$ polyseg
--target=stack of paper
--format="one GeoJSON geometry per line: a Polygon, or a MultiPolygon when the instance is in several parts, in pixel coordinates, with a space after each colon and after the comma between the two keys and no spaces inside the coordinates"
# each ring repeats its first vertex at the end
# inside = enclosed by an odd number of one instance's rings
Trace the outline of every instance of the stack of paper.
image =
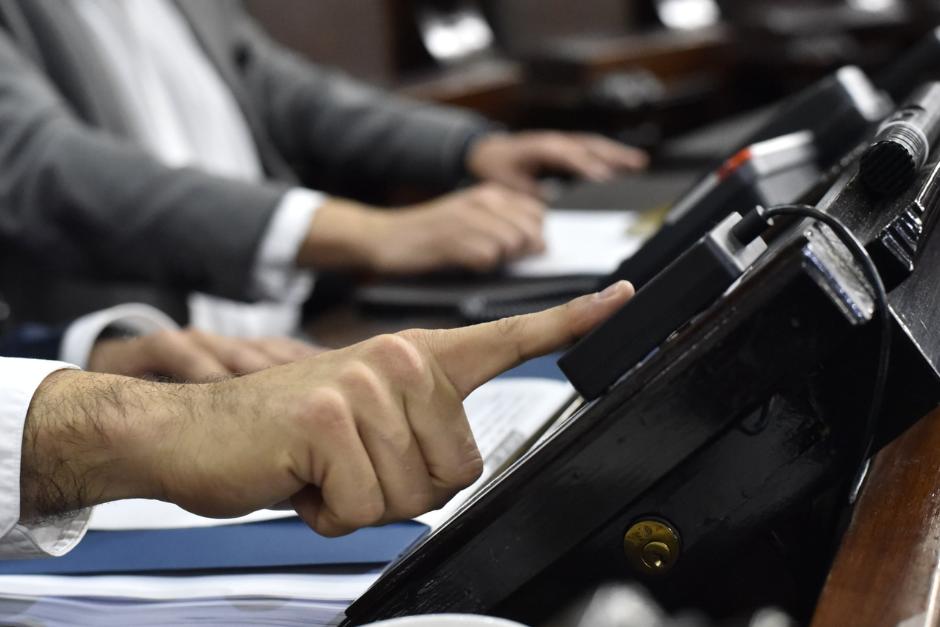
{"type": "Polygon", "coordinates": [[[332,625],[351,602],[369,587],[378,576],[378,571],[354,574],[278,574],[170,577],[118,576],[0,576],[0,616],[4,625],[72,625],[76,626],[173,625],[332,625]]]}

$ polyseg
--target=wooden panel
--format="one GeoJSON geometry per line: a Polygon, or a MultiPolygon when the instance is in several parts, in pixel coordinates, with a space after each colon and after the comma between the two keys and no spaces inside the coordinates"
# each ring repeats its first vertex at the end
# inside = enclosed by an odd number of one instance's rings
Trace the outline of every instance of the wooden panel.
{"type": "Polygon", "coordinates": [[[813,627],[868,627],[895,626],[911,618],[910,627],[940,624],[938,613],[940,570],[940,409],[919,422],[878,454],[826,583],[812,623],[813,627]]]}
{"type": "Polygon", "coordinates": [[[488,3],[488,12],[492,19],[502,46],[510,52],[519,53],[545,47],[560,38],[588,35],[615,35],[627,32],[634,18],[633,3],[622,0],[580,0],[576,3],[569,0],[495,0],[488,3]]]}
{"type": "Polygon", "coordinates": [[[279,42],[298,51],[315,62],[342,69],[359,78],[388,87],[397,87],[407,96],[471,108],[502,122],[515,122],[518,108],[518,91],[522,83],[522,73],[518,65],[501,59],[482,59],[451,67],[437,67],[424,49],[418,33],[414,16],[415,0],[247,0],[248,9],[279,42]]]}
{"type": "Polygon", "coordinates": [[[398,58],[395,19],[388,0],[247,0],[246,7],[275,39],[320,63],[340,68],[358,77],[382,83],[390,83],[397,75],[396,63],[398,58]]]}
{"type": "Polygon", "coordinates": [[[486,59],[468,63],[403,83],[399,92],[410,97],[438,102],[472,109],[493,119],[509,124],[516,122],[523,85],[523,72],[517,64],[496,59],[486,59]]]}
{"type": "Polygon", "coordinates": [[[545,62],[556,74],[588,81],[613,71],[633,68],[643,68],[655,73],[663,80],[678,75],[707,70],[720,70],[727,64],[730,38],[728,31],[721,26],[692,31],[674,31],[660,30],[646,33],[610,38],[580,38],[559,42],[545,62]]]}

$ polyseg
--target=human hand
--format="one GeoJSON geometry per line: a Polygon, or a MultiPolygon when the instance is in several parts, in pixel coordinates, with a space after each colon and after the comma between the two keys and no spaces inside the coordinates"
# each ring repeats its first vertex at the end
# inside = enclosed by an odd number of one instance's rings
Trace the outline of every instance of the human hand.
{"type": "Polygon", "coordinates": [[[633,287],[622,281],[600,294],[589,295],[544,312],[448,331],[412,330],[376,338],[300,362],[217,383],[182,386],[135,381],[64,371],[50,376],[37,392],[28,417],[24,462],[23,512],[46,515],[41,495],[55,494],[54,503],[78,506],[122,498],[139,497],[166,499],[198,514],[217,517],[235,516],[289,500],[303,520],[322,535],[340,535],[365,526],[411,517],[437,508],[479,476],[483,465],[462,407],[463,398],[485,381],[524,360],[559,349],[606,319],[633,295],[633,287]],[[80,425],[90,414],[69,408],[74,402],[91,402],[105,395],[108,402],[96,404],[95,428],[80,425]],[[61,438],[55,412],[65,413],[70,438],[61,438]]]}
{"type": "Polygon", "coordinates": [[[459,268],[482,272],[492,270],[508,260],[544,250],[545,243],[542,234],[543,204],[535,199],[493,184],[484,184],[450,194],[422,204],[391,211],[382,211],[345,201],[331,201],[318,210],[299,258],[301,265],[324,268],[335,267],[358,267],[382,274],[412,274],[444,269],[459,268]]]}
{"type": "Polygon", "coordinates": [[[110,338],[96,342],[89,357],[87,370],[136,377],[157,375],[183,381],[209,381],[236,374],[247,373],[299,360],[317,354],[323,350],[313,345],[288,338],[275,337],[255,339],[230,338],[190,328],[185,330],[168,330],[131,338],[110,338]]]}
{"type": "Polygon", "coordinates": [[[494,133],[484,137],[473,144],[467,156],[466,165],[468,171],[481,180],[499,183],[517,191],[534,196],[538,195],[538,175],[546,171],[559,171],[590,180],[601,181],[610,179],[619,171],[630,171],[644,169],[650,160],[644,151],[624,145],[600,135],[585,133],[567,133],[548,131],[535,131],[512,134],[494,133]]]}

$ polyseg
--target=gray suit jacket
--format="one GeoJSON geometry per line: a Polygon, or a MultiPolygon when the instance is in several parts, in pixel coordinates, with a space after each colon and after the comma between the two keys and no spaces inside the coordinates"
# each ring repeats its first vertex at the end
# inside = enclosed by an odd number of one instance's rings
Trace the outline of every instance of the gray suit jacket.
{"type": "MultiPolygon", "coordinates": [[[[272,42],[233,0],[179,0],[177,4],[244,111],[270,179],[267,184],[247,184],[209,175],[199,170],[167,168],[126,139],[128,126],[121,102],[111,96],[110,79],[97,50],[69,2],[58,0],[0,0],[0,17],[8,35],[0,34],[0,248],[50,264],[56,272],[123,280],[144,280],[187,290],[199,290],[244,299],[256,248],[270,217],[287,185],[294,184],[297,167],[312,173],[330,192],[329,182],[392,180],[444,187],[454,186],[462,175],[463,156],[470,139],[489,128],[486,120],[468,113],[399,99],[307,62],[272,42]]],[[[65,318],[80,312],[62,311],[52,318],[65,318]]]]}

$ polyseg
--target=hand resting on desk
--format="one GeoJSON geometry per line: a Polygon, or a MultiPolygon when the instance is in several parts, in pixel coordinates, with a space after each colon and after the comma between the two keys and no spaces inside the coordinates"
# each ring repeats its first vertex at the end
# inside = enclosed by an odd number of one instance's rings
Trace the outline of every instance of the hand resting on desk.
{"type": "Polygon", "coordinates": [[[483,272],[492,270],[506,261],[545,249],[542,231],[544,204],[532,198],[493,184],[483,184],[437,198],[427,202],[390,211],[378,209],[347,200],[331,199],[318,209],[297,260],[299,265],[320,269],[342,269],[357,268],[381,274],[414,274],[442,269],[459,268],[483,272]]]}
{"type": "Polygon", "coordinates": [[[527,132],[518,134],[492,133],[476,140],[467,150],[466,171],[484,183],[424,203],[387,211],[345,199],[331,198],[318,208],[296,258],[297,266],[318,269],[358,269],[381,274],[414,274],[456,268],[482,272],[491,271],[508,261],[544,251],[545,245],[542,229],[544,205],[538,198],[538,176],[548,171],[563,172],[593,180],[607,180],[619,172],[646,168],[648,160],[646,153],[597,135],[550,132],[527,132]]]}
{"type": "Polygon", "coordinates": [[[310,357],[323,351],[321,347],[284,337],[274,337],[251,339],[227,337],[190,328],[183,330],[166,330],[138,337],[102,339],[94,344],[88,362],[89,371],[137,377],[160,376],[183,381],[210,381],[237,374],[248,373],[310,357]]]}
{"type": "Polygon", "coordinates": [[[467,170],[482,180],[496,182],[514,190],[534,196],[539,196],[538,176],[547,172],[560,172],[592,181],[605,181],[611,179],[619,172],[642,170],[648,165],[648,155],[643,151],[595,134],[585,133],[567,133],[551,131],[530,131],[513,134],[495,133],[485,136],[472,145],[467,155],[467,170]]]}
{"type": "Polygon", "coordinates": [[[527,359],[556,350],[592,329],[624,304],[633,294],[633,287],[622,281],[605,290],[540,313],[455,330],[412,330],[380,336],[342,350],[326,352],[303,361],[216,383],[177,385],[65,370],[51,374],[37,390],[26,418],[21,471],[21,519],[28,521],[107,501],[136,497],[164,499],[203,516],[232,517],[289,500],[300,516],[321,535],[343,535],[360,527],[412,517],[438,507],[478,477],[483,465],[461,404],[465,397],[483,382],[527,359]]]}

